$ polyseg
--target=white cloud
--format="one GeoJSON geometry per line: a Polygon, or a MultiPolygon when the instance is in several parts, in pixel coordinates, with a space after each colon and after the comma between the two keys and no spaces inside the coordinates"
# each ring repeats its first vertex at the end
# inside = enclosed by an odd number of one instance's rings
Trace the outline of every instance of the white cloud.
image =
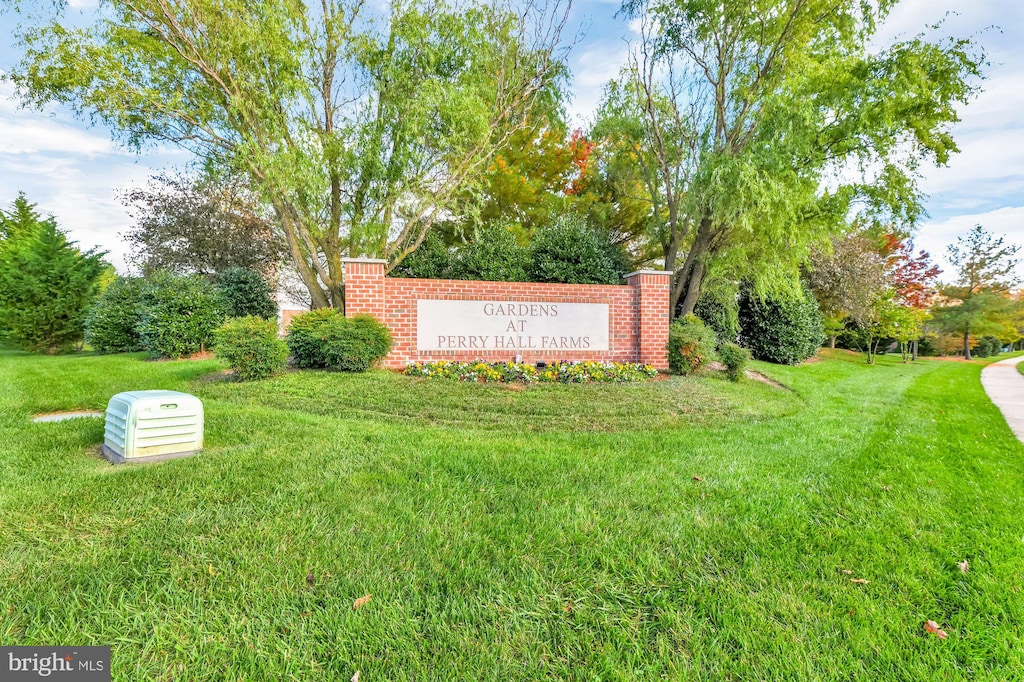
{"type": "MultiPolygon", "coordinates": [[[[958,215],[941,221],[928,222],[922,226],[915,240],[916,248],[928,251],[944,271],[942,278],[948,281],[952,278],[952,266],[945,260],[946,246],[955,242],[958,237],[965,234],[977,224],[982,225],[988,232],[1005,237],[1007,242],[1024,246],[1024,206],[1006,206],[988,212],[958,215]]],[[[1018,275],[1024,279],[1024,263],[1018,266],[1018,275]]]]}
{"type": "Polygon", "coordinates": [[[184,152],[164,148],[144,157],[137,157],[112,143],[105,129],[85,127],[60,108],[52,108],[46,111],[18,108],[10,83],[0,81],[0,205],[6,206],[21,191],[44,215],[53,214],[62,229],[85,250],[97,246],[110,252],[107,257],[121,272],[125,270],[125,243],[118,235],[129,229],[131,219],[117,197],[116,190],[145,182],[155,168],[188,158],[184,152]]]}
{"type": "Polygon", "coordinates": [[[590,47],[579,55],[574,66],[573,99],[569,112],[571,119],[577,124],[591,122],[603,93],[605,84],[618,76],[628,57],[628,45],[625,40],[611,38],[604,42],[590,47]]]}

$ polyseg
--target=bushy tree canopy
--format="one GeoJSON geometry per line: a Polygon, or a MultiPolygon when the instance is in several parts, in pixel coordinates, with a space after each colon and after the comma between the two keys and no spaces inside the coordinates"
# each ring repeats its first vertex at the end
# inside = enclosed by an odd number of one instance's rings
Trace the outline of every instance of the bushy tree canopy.
{"type": "Polygon", "coordinates": [[[87,308],[97,293],[100,277],[109,267],[103,260],[103,252],[92,250],[82,253],[58,228],[53,218],[43,219],[23,195],[19,195],[8,212],[0,211],[0,315],[7,339],[31,351],[56,352],[68,350],[82,340],[87,308]]]}
{"type": "Polygon", "coordinates": [[[109,0],[92,24],[68,31],[57,16],[20,29],[26,55],[9,74],[26,104],[60,102],[111,127],[130,146],[169,141],[194,152],[205,165],[243,176],[271,207],[283,231],[289,255],[315,306],[343,305],[342,257],[381,256],[393,267],[418,246],[437,220],[443,218],[511,134],[523,127],[542,93],[564,72],[559,42],[568,7],[559,0],[547,4],[512,0],[401,0],[383,5],[356,0],[313,2],[189,0],[109,0]]]}

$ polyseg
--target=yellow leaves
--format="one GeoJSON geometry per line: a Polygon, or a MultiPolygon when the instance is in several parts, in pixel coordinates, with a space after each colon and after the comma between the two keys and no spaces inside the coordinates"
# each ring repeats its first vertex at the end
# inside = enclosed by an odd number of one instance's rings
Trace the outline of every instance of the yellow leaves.
{"type": "Polygon", "coordinates": [[[934,621],[928,619],[923,626],[925,631],[931,634],[933,634],[940,639],[946,639],[949,635],[934,621]]]}

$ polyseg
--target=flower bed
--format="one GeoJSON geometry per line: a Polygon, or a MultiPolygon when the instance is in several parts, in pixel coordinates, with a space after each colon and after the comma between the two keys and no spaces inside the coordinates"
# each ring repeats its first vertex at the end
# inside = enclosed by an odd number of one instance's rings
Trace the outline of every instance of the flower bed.
{"type": "Polygon", "coordinates": [[[511,362],[501,363],[440,361],[429,363],[412,363],[403,370],[404,375],[449,379],[474,382],[523,383],[562,383],[571,384],[596,382],[605,383],[620,383],[648,381],[657,376],[657,370],[651,365],[588,361],[584,362],[555,362],[540,368],[527,364],[511,362]]]}

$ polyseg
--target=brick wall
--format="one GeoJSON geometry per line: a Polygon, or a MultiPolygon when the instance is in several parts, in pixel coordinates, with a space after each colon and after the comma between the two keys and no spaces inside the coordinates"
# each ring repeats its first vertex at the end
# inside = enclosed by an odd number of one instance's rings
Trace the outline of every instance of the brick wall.
{"type": "MultiPolygon", "coordinates": [[[[668,338],[670,272],[642,271],[626,276],[626,285],[594,285],[494,282],[400,278],[384,277],[385,261],[354,258],[345,262],[346,315],[371,314],[389,327],[393,337],[393,348],[383,365],[400,369],[411,362],[446,360],[469,361],[481,359],[489,361],[507,361],[520,354],[524,362],[564,360],[607,360],[621,362],[643,362],[664,370],[668,367],[666,346],[668,338]],[[470,300],[514,302],[583,303],[607,304],[609,313],[608,350],[445,350],[417,351],[417,303],[420,299],[443,300],[470,300]]],[[[294,311],[282,311],[282,321],[290,321],[294,311]]]]}

